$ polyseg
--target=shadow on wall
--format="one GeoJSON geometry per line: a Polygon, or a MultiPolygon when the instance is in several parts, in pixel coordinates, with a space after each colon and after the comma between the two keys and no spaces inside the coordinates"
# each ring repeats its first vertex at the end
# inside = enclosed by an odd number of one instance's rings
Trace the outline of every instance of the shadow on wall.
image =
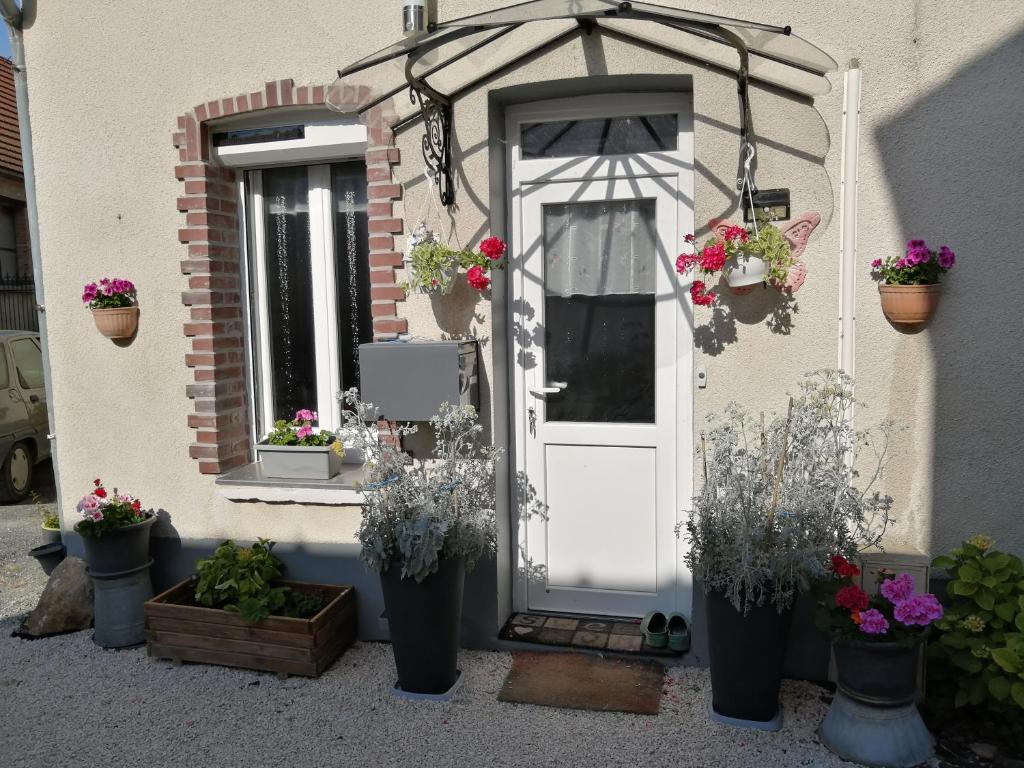
{"type": "MultiPolygon", "coordinates": [[[[875,131],[905,239],[924,238],[934,247],[946,242],[958,253],[959,265],[944,280],[943,299],[926,332],[935,363],[932,486],[932,532],[924,544],[937,553],[980,531],[997,537],[1002,548],[1024,554],[1024,527],[1020,521],[1024,491],[1024,444],[1021,440],[1024,417],[1019,408],[1024,368],[1021,334],[1024,318],[1024,302],[1016,279],[1024,204],[1024,150],[1020,127],[1024,122],[1024,90],[1019,86],[1024,54],[1024,28],[1003,43],[975,59],[875,131]]],[[[891,363],[899,370],[899,358],[891,363]]]]}

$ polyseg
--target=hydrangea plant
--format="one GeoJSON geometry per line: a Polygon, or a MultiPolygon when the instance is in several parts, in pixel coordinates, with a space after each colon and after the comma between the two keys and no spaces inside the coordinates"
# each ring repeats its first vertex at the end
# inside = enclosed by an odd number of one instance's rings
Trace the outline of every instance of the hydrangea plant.
{"type": "Polygon", "coordinates": [[[1024,566],[1018,556],[994,549],[994,539],[978,534],[949,553],[936,558],[932,568],[945,570],[951,578],[947,585],[946,615],[938,624],[938,641],[930,644],[929,674],[941,699],[947,690],[955,707],[981,707],[997,717],[1009,717],[1024,724],[1024,566]]]}
{"type": "Polygon", "coordinates": [[[701,436],[705,481],[685,525],[690,547],[684,559],[706,592],[723,592],[740,612],[770,601],[780,611],[790,606],[795,596],[828,575],[831,555],[851,557],[862,547],[877,544],[889,523],[892,499],[875,488],[886,460],[891,423],[884,422],[873,430],[855,431],[848,417],[854,405],[851,378],[837,370],[823,370],[808,374],[800,385],[800,396],[791,399],[787,415],[774,418],[769,424],[754,418],[736,404],[729,405],[722,417],[711,417],[711,430],[701,436]],[[865,481],[858,470],[863,464],[870,468],[865,481]]]}
{"type": "MultiPolygon", "coordinates": [[[[412,461],[397,445],[381,440],[375,425],[377,410],[372,404],[360,401],[355,388],[345,393],[347,439],[364,453],[368,478],[361,486],[366,502],[358,535],[363,562],[377,572],[400,566],[402,577],[421,581],[437,570],[441,559],[463,558],[469,571],[481,557],[494,552],[496,543],[495,502],[495,467],[502,450],[481,443],[482,430],[475,409],[470,406],[455,407],[445,403],[430,422],[437,443],[432,459],[412,461]]],[[[397,427],[399,438],[417,431],[414,425],[397,427]]]]}

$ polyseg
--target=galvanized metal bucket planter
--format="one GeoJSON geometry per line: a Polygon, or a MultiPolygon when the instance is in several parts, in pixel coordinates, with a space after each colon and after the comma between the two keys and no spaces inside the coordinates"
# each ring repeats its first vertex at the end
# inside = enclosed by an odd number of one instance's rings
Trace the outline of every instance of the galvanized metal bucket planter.
{"type": "Polygon", "coordinates": [[[153,595],[149,569],[153,561],[149,555],[150,534],[157,517],[153,515],[139,523],[106,530],[99,537],[83,536],[87,572],[94,584],[94,643],[106,648],[126,647],[140,644],[145,641],[144,604],[153,595]]]}
{"type": "Polygon", "coordinates": [[[265,442],[258,443],[256,449],[264,476],[273,478],[294,479],[329,480],[341,471],[343,459],[336,451],[334,445],[337,439],[333,438],[327,446],[289,446],[271,445],[265,442]]]}
{"type": "Polygon", "coordinates": [[[920,655],[925,636],[923,634],[912,646],[888,642],[877,643],[836,641],[833,647],[838,677],[837,692],[819,732],[822,744],[844,759],[866,765],[899,768],[908,768],[926,763],[934,754],[934,742],[917,709],[915,702],[920,655]]]}

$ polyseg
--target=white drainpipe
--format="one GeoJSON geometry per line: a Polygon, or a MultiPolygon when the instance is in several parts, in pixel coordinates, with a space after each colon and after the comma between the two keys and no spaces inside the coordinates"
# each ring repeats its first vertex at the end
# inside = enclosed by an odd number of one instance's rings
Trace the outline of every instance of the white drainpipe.
{"type": "Polygon", "coordinates": [[[857,209],[861,72],[858,60],[853,59],[844,75],[844,96],[840,196],[840,239],[841,243],[839,283],[840,287],[839,328],[839,368],[851,376],[855,376],[855,336],[856,278],[859,267],[857,255],[857,209]]]}
{"type": "Polygon", "coordinates": [[[18,112],[21,149],[29,232],[31,258],[41,347],[48,420],[48,439],[50,439],[57,508],[65,533],[68,526],[62,513],[60,476],[58,466],[53,415],[54,402],[48,342],[40,246],[32,137],[30,128],[26,62],[23,42],[22,29],[27,20],[30,25],[35,16],[36,0],[24,0],[20,9],[14,0],[0,0],[0,13],[7,24],[10,43],[18,112]]]}

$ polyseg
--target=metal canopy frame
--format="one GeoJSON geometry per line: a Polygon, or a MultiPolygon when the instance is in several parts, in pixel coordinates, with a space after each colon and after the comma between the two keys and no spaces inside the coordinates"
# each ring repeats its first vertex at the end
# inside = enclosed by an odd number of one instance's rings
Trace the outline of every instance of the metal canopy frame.
{"type": "Polygon", "coordinates": [[[405,84],[388,89],[359,105],[358,112],[363,113],[408,87],[410,101],[419,112],[400,121],[393,127],[397,130],[418,118],[423,120],[425,128],[422,144],[423,158],[437,185],[440,202],[447,207],[455,202],[454,178],[451,166],[451,134],[455,100],[484,82],[514,67],[523,59],[577,34],[590,34],[596,29],[633,40],[678,57],[686,55],[652,41],[643,40],[623,31],[602,26],[601,19],[648,21],[673,30],[731,47],[739,54],[739,66],[735,73],[739,103],[740,129],[739,168],[750,164],[755,152],[753,122],[748,93],[751,55],[813,75],[822,76],[836,68],[835,61],[800,38],[793,38],[819,53],[818,64],[779,54],[744,39],[742,32],[750,30],[762,35],[790,37],[791,27],[780,27],[641,3],[594,0],[566,4],[566,10],[543,15],[500,18],[503,13],[532,6],[551,7],[551,0],[529,0],[515,5],[430,26],[426,34],[390,46],[339,71],[338,76],[342,78],[405,56],[405,84]],[[443,93],[430,85],[427,78],[531,21],[575,20],[576,26],[517,55],[496,68],[487,70],[451,93],[443,93]],[[477,42],[419,73],[415,71],[417,64],[428,54],[446,45],[474,35],[481,36],[477,42]]]}

